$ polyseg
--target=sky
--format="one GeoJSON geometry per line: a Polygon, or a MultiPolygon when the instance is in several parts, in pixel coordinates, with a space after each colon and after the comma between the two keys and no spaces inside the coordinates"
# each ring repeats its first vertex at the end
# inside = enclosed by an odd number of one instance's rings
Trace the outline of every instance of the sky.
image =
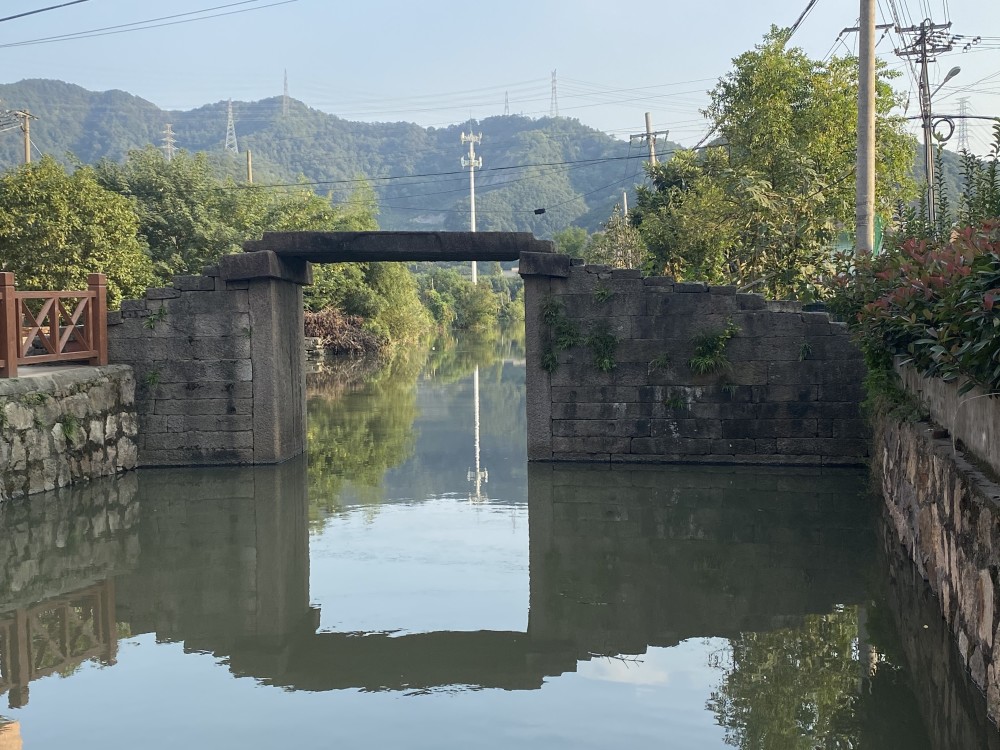
{"type": "MultiPolygon", "coordinates": [[[[557,112],[621,138],[644,131],[644,113],[650,111],[654,127],[684,145],[694,145],[708,132],[701,113],[714,82],[731,68],[731,59],[758,44],[771,25],[792,26],[810,0],[718,0],[714,3],[613,4],[605,0],[506,0],[490,3],[384,0],[174,0],[168,3],[139,0],[79,0],[69,6],[0,22],[0,83],[30,78],[60,79],[93,90],[123,89],[166,109],[189,109],[227,99],[252,101],[281,94],[286,70],[290,95],[308,106],[352,120],[414,122],[435,128],[504,113],[506,98],[511,115],[547,116],[552,110],[552,71],[556,71],[557,112]]],[[[879,0],[878,22],[891,21],[893,5],[904,22],[953,22],[950,32],[965,37],[930,67],[933,87],[957,64],[963,71],[934,95],[934,112],[957,115],[959,97],[968,96],[968,114],[1000,117],[1000,3],[981,0],[879,0]],[[983,39],[965,53],[961,46],[977,35],[983,39]]],[[[857,23],[858,0],[818,0],[791,40],[816,59],[856,51],[856,34],[840,31],[857,23]]],[[[879,41],[876,53],[904,75],[895,81],[900,91],[915,91],[914,77],[892,50],[901,44],[894,32],[879,41]]],[[[6,0],[0,4],[0,18],[62,4],[69,0],[6,0]]],[[[970,149],[985,154],[991,139],[991,123],[972,120],[968,130],[970,149]]],[[[915,93],[906,114],[920,112],[915,93]]]]}

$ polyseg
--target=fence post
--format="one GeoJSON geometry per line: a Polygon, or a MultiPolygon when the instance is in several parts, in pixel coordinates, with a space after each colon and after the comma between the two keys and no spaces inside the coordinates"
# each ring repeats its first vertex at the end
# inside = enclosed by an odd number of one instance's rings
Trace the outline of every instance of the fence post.
{"type": "Polygon", "coordinates": [[[14,285],[14,272],[0,272],[0,359],[4,360],[4,364],[0,369],[0,377],[16,377],[18,361],[21,353],[21,327],[18,319],[14,285]]]}
{"type": "Polygon", "coordinates": [[[89,364],[94,365],[108,365],[106,276],[103,274],[88,274],[88,290],[94,294],[89,307],[89,323],[91,330],[91,342],[97,356],[90,359],[89,364]]]}

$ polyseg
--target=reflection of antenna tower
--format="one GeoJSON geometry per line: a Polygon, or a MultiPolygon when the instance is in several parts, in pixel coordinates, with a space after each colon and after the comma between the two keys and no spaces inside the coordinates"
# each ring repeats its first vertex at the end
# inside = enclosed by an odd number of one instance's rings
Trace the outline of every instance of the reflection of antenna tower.
{"type": "Polygon", "coordinates": [[[958,147],[960,151],[967,151],[969,147],[968,122],[966,118],[969,113],[969,97],[963,97],[958,100],[959,104],[959,119],[957,127],[957,131],[958,147]]]}
{"type": "Polygon", "coordinates": [[[557,90],[557,71],[553,69],[551,76],[551,93],[550,112],[550,116],[554,117],[558,117],[559,113],[558,109],[557,90]]]}
{"type": "Polygon", "coordinates": [[[477,365],[474,372],[473,380],[474,402],[474,447],[475,469],[468,470],[467,481],[475,483],[475,493],[470,495],[470,500],[479,501],[487,499],[482,490],[482,485],[488,482],[488,470],[481,467],[480,458],[480,429],[479,386],[479,369],[477,365]]]}
{"type": "Polygon", "coordinates": [[[176,146],[175,135],[172,129],[172,125],[169,123],[165,125],[164,133],[164,137],[161,139],[163,143],[162,149],[164,152],[166,160],[170,163],[176,151],[176,146]]]}
{"type": "Polygon", "coordinates": [[[284,85],[283,89],[282,112],[283,116],[287,117],[289,113],[289,93],[287,69],[284,72],[284,85]]]}
{"type": "Polygon", "coordinates": [[[225,145],[225,150],[234,154],[238,154],[239,152],[235,128],[232,103],[231,98],[228,103],[227,118],[227,129],[225,145]]]}

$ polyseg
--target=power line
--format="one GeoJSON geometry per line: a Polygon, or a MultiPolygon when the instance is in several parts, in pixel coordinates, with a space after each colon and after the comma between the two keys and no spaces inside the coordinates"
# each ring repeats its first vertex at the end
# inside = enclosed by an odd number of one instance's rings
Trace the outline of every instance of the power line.
{"type": "Polygon", "coordinates": [[[785,38],[785,44],[789,41],[801,24],[817,4],[818,0],[809,0],[809,3],[789,30],[785,38]]]}
{"type": "Polygon", "coordinates": [[[20,13],[18,14],[2,18],[0,18],[0,22],[4,22],[45,12],[89,1],[87,0],[72,0],[71,2],[67,2],[57,5],[20,13]]]}
{"type": "Polygon", "coordinates": [[[244,1],[209,8],[142,21],[59,35],[3,44],[0,44],[0,48],[8,48],[113,35],[187,23],[255,11],[277,6],[298,2],[300,0],[282,0],[257,7],[211,14],[212,15],[201,15],[216,10],[254,3],[261,0],[242,0],[244,1]],[[199,16],[195,18],[183,18],[188,16],[199,16]],[[168,20],[182,18],[183,20],[168,20]]]}

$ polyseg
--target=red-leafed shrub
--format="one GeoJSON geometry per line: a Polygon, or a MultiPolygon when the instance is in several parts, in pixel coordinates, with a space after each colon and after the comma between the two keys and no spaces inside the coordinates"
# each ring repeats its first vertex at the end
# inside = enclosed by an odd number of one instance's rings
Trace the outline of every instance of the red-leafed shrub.
{"type": "Polygon", "coordinates": [[[322,338],[324,348],[332,354],[367,355],[379,353],[388,343],[385,337],[379,335],[364,326],[364,321],[361,317],[346,315],[335,307],[329,307],[318,312],[305,312],[305,336],[322,338]]]}

